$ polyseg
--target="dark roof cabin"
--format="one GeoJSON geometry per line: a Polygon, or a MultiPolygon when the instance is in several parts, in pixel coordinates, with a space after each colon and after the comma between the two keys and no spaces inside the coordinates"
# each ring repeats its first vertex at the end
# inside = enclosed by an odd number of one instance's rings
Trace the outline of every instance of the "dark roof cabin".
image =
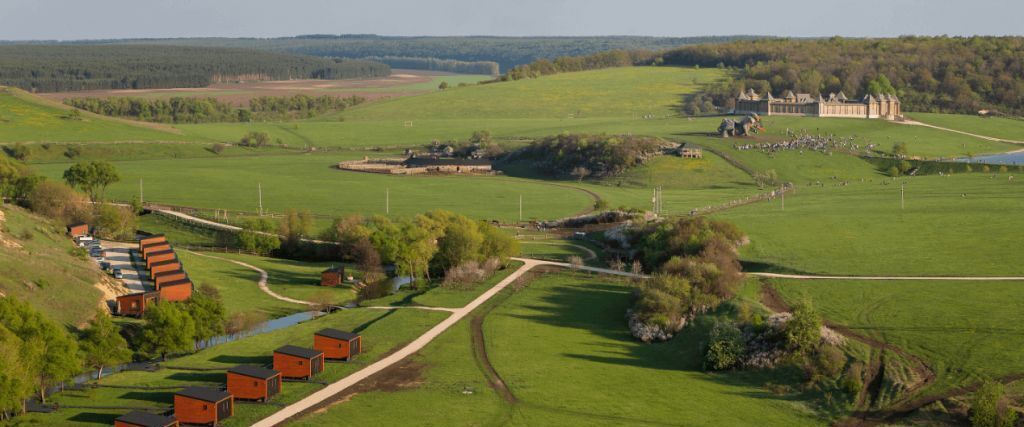
{"type": "Polygon", "coordinates": [[[227,390],[237,399],[266,401],[281,391],[282,376],[281,372],[256,366],[246,365],[240,365],[227,370],[227,390]]]}
{"type": "Polygon", "coordinates": [[[361,352],[361,336],[357,334],[328,328],[316,332],[314,335],[314,348],[323,352],[326,358],[330,359],[349,360],[361,352]]]}
{"type": "Polygon", "coordinates": [[[201,387],[189,387],[174,394],[174,410],[176,418],[182,423],[189,424],[217,424],[222,420],[233,415],[233,395],[221,390],[201,387]]]}
{"type": "Polygon", "coordinates": [[[140,249],[140,253],[144,260],[151,254],[158,252],[170,250],[172,249],[169,242],[158,242],[154,243],[151,243],[144,246],[140,249]]]}
{"type": "Polygon", "coordinates": [[[90,229],[89,225],[85,223],[75,223],[67,226],[68,233],[72,238],[77,237],[89,235],[90,229]]]}
{"type": "Polygon", "coordinates": [[[149,235],[151,236],[144,237],[139,240],[138,250],[142,250],[144,246],[154,243],[163,242],[167,242],[166,237],[162,234],[149,235]]]}
{"type": "Polygon", "coordinates": [[[133,411],[115,419],[114,424],[115,427],[178,427],[180,423],[172,416],[158,415],[140,411],[133,411]]]}
{"type": "Polygon", "coordinates": [[[161,300],[168,301],[184,301],[191,298],[194,288],[193,284],[190,279],[186,278],[163,283],[158,291],[160,295],[161,300]]]}
{"type": "Polygon", "coordinates": [[[321,279],[320,286],[339,286],[343,284],[345,271],[344,266],[339,266],[337,267],[333,267],[326,270],[321,273],[321,279]]]}
{"type": "Polygon", "coordinates": [[[181,263],[176,259],[172,260],[157,262],[149,266],[150,274],[150,279],[154,279],[156,275],[164,272],[178,270],[182,269],[181,263]]]}
{"type": "Polygon", "coordinates": [[[284,378],[310,378],[322,372],[324,368],[324,352],[317,350],[289,345],[276,349],[273,354],[273,368],[281,372],[284,378]]]}
{"type": "Polygon", "coordinates": [[[141,317],[144,313],[147,306],[159,301],[161,293],[154,291],[148,292],[141,292],[123,295],[116,297],[115,307],[115,311],[118,315],[125,316],[134,316],[141,317]]]}

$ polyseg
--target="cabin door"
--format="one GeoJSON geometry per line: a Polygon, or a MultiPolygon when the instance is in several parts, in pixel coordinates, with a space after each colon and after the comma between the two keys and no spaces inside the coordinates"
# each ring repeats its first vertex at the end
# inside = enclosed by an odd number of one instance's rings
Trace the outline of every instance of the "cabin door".
{"type": "Polygon", "coordinates": [[[360,345],[361,347],[361,339],[356,339],[349,342],[350,347],[349,352],[349,357],[355,356],[355,355],[359,354],[361,350],[360,345]]]}
{"type": "Polygon", "coordinates": [[[267,381],[267,390],[268,396],[274,396],[280,392],[280,377],[273,377],[267,381]]]}
{"type": "Polygon", "coordinates": [[[232,404],[231,399],[227,399],[217,404],[217,419],[222,420],[227,418],[231,416],[231,406],[232,404]]]}
{"type": "Polygon", "coordinates": [[[323,371],[323,367],[322,356],[311,360],[312,365],[311,370],[312,375],[318,374],[323,371]]]}

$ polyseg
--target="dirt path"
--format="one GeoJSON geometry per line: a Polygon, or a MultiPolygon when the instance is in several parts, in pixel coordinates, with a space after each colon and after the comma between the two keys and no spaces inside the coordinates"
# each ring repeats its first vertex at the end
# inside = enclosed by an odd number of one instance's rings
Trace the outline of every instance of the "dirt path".
{"type": "Polygon", "coordinates": [[[312,302],[289,298],[278,294],[270,290],[267,285],[268,277],[268,273],[264,270],[244,262],[234,260],[200,253],[188,250],[185,250],[185,252],[202,257],[220,260],[233,263],[258,272],[260,275],[257,285],[263,292],[276,299],[287,302],[310,306],[314,306],[318,304],[312,302]]]}
{"type": "Polygon", "coordinates": [[[528,245],[532,244],[547,245],[556,246],[561,245],[573,247],[581,250],[587,253],[587,257],[582,260],[586,261],[593,260],[597,258],[597,253],[591,249],[584,246],[571,243],[567,242],[553,242],[541,241],[519,240],[521,245],[525,244],[528,245]]]}
{"type": "Polygon", "coordinates": [[[976,134],[958,130],[938,126],[912,120],[905,120],[901,122],[898,121],[894,123],[916,126],[921,126],[935,129],[943,131],[955,133],[991,141],[1007,143],[1013,144],[1024,145],[1024,141],[1012,140],[999,138],[976,134]]]}

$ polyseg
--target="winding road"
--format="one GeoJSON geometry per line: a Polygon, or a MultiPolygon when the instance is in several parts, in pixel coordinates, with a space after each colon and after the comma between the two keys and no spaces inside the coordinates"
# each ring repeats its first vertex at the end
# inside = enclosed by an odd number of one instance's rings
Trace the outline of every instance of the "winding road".
{"type": "Polygon", "coordinates": [[[266,271],[250,264],[244,262],[206,254],[202,254],[194,251],[186,250],[189,253],[201,257],[221,260],[233,263],[258,272],[260,275],[257,285],[263,292],[276,299],[287,302],[310,306],[318,305],[316,303],[286,297],[276,293],[269,289],[267,285],[269,275],[266,271]]]}

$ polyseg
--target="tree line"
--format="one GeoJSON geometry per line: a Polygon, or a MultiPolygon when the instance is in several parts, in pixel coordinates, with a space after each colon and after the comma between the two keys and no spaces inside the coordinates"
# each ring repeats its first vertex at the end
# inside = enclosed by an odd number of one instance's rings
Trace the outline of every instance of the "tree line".
{"type": "Polygon", "coordinates": [[[466,74],[479,74],[497,76],[499,73],[499,66],[497,62],[491,61],[463,61],[451,59],[428,58],[414,57],[384,56],[371,56],[360,59],[383,63],[393,68],[400,69],[406,69],[439,71],[466,74]]]}
{"type": "Polygon", "coordinates": [[[58,92],[103,89],[128,89],[194,87],[205,87],[212,83],[245,80],[330,79],[381,77],[390,75],[390,67],[375,61],[334,59],[248,49],[182,46],[53,44],[0,44],[0,84],[37,92],[58,92]]]}
{"type": "Polygon", "coordinates": [[[550,59],[566,56],[578,56],[611,50],[662,50],[690,44],[723,42],[740,39],[754,39],[762,36],[649,37],[645,36],[520,37],[468,36],[444,36],[440,37],[420,36],[339,35],[303,35],[303,36],[262,39],[240,38],[186,38],[90,41],[81,43],[135,44],[249,48],[326,57],[362,58],[392,56],[396,57],[437,58],[471,62],[480,61],[492,61],[498,63],[501,70],[508,70],[515,66],[529,63],[539,59],[550,59]]]}
{"type": "Polygon", "coordinates": [[[848,39],[837,37],[818,40],[778,39],[733,42],[713,45],[685,46],[662,53],[663,64],[726,68],[731,70],[731,78],[710,87],[707,92],[718,107],[729,109],[733,107],[735,98],[743,88],[753,88],[762,93],[770,91],[775,94],[788,90],[816,95],[842,91],[850,97],[889,92],[900,97],[904,111],[975,113],[980,109],[991,108],[1017,113],[1024,111],[1024,37],[980,37],[906,37],[883,39],[848,39]]]}
{"type": "Polygon", "coordinates": [[[86,98],[67,98],[63,102],[70,106],[103,115],[151,122],[172,123],[245,122],[308,118],[329,112],[340,111],[352,106],[365,102],[365,98],[357,96],[341,97],[326,95],[314,97],[302,94],[278,97],[263,96],[250,99],[248,108],[238,108],[234,104],[209,97],[174,97],[167,99],[156,99],[132,97],[86,98]]]}

